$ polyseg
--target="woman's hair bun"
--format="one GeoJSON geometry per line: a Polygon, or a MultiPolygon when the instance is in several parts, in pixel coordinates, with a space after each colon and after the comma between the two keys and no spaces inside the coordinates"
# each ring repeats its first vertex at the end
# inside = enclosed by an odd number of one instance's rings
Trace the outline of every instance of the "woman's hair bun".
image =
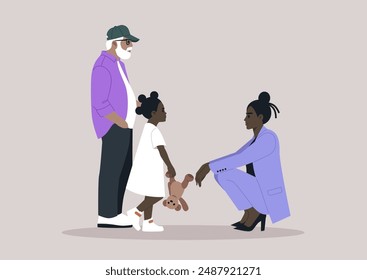
{"type": "Polygon", "coordinates": [[[269,103],[270,99],[270,96],[268,92],[263,91],[263,92],[260,93],[258,99],[260,102],[265,103],[269,103]]]}
{"type": "Polygon", "coordinates": [[[150,95],[151,98],[158,98],[159,94],[155,91],[152,91],[150,95]]]}
{"type": "Polygon", "coordinates": [[[142,102],[146,100],[146,96],[143,94],[139,95],[138,98],[139,102],[142,102]]]}

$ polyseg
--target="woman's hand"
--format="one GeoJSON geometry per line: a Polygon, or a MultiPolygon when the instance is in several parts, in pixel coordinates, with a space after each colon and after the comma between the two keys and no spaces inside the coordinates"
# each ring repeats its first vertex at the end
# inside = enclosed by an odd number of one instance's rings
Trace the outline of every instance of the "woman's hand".
{"type": "Polygon", "coordinates": [[[209,163],[206,163],[202,165],[196,173],[195,179],[196,183],[197,186],[198,184],[200,188],[201,186],[201,184],[204,179],[206,176],[210,171],[209,163]]]}

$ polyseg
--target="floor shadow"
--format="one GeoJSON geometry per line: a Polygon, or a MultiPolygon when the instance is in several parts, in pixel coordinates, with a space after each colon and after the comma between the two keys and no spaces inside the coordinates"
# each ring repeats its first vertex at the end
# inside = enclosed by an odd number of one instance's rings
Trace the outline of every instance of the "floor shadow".
{"type": "Polygon", "coordinates": [[[156,233],[148,233],[140,231],[138,232],[132,228],[121,228],[117,229],[101,228],[88,228],[74,229],[63,231],[63,234],[80,237],[99,238],[120,239],[143,240],[220,240],[243,239],[250,239],[273,238],[293,236],[304,234],[304,232],[299,230],[279,228],[274,228],[270,227],[265,229],[262,233],[259,228],[255,228],[252,232],[247,232],[236,230],[229,226],[213,225],[169,225],[165,227],[164,232],[156,233]]]}

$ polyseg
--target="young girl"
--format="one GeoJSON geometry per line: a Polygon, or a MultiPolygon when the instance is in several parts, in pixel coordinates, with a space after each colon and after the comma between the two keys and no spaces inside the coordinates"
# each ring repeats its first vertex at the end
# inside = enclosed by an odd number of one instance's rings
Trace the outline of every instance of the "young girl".
{"type": "Polygon", "coordinates": [[[148,99],[145,95],[140,95],[137,99],[141,102],[141,106],[136,109],[136,114],[145,116],[148,120],[144,127],[136,153],[129,179],[127,189],[135,193],[145,196],[145,199],[135,208],[128,210],[127,214],[134,228],[139,231],[140,229],[140,218],[144,211],[144,219],[142,227],[142,231],[149,232],[157,232],[165,230],[162,226],[157,225],[153,222],[152,215],[153,205],[165,196],[165,184],[163,162],[166,166],[171,177],[176,175],[175,169],[171,163],[165,148],[165,141],[160,131],[157,126],[159,122],[166,122],[166,113],[162,102],[158,98],[158,93],[153,91],[148,99]]]}

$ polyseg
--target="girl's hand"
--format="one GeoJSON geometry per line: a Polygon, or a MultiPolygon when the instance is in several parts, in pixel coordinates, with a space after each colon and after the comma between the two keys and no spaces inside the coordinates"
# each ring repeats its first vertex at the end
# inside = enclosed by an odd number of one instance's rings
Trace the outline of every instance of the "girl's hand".
{"type": "Polygon", "coordinates": [[[169,158],[164,146],[162,144],[161,146],[157,146],[157,150],[158,149],[162,159],[166,165],[168,170],[169,176],[171,178],[175,176],[176,174],[176,172],[169,158]]]}
{"type": "Polygon", "coordinates": [[[170,178],[172,178],[176,176],[176,172],[173,166],[169,167],[168,166],[168,171],[167,172],[170,178]]]}

